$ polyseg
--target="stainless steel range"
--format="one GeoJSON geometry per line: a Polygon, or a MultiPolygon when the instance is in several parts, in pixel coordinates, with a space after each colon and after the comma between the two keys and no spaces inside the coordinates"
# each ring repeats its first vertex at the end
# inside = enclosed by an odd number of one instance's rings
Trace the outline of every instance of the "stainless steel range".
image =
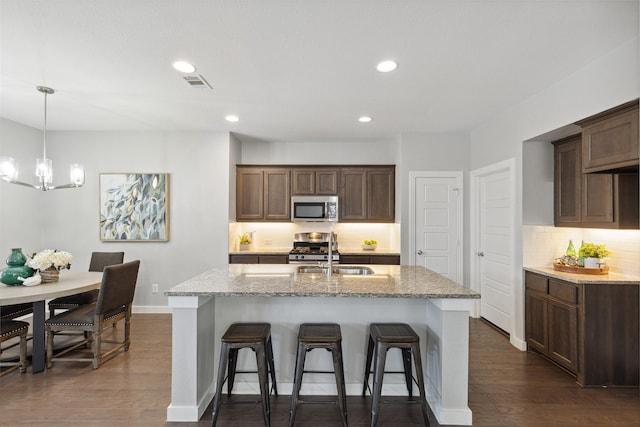
{"type": "Polygon", "coordinates": [[[330,240],[332,243],[332,262],[339,263],[339,257],[337,236],[334,232],[331,240],[331,233],[313,232],[307,233],[296,233],[294,236],[293,248],[289,254],[289,263],[304,262],[315,262],[328,261],[329,248],[330,240]]]}

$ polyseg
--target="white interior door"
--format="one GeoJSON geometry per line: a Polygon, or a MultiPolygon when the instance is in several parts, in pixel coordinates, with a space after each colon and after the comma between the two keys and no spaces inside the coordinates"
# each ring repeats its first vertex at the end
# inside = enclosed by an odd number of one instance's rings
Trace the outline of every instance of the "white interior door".
{"type": "Polygon", "coordinates": [[[507,165],[500,164],[495,168],[483,171],[474,171],[471,175],[475,193],[472,198],[472,215],[476,215],[472,222],[472,236],[475,235],[475,252],[472,256],[475,267],[471,273],[476,282],[474,288],[481,293],[480,308],[480,316],[509,333],[512,331],[514,294],[513,290],[514,282],[512,275],[513,268],[514,234],[514,184],[513,169],[507,165]]]}
{"type": "Polygon", "coordinates": [[[412,189],[411,193],[413,207],[411,208],[412,240],[411,244],[412,260],[414,265],[421,265],[461,284],[463,283],[462,266],[462,172],[412,172],[410,178],[412,189]]]}

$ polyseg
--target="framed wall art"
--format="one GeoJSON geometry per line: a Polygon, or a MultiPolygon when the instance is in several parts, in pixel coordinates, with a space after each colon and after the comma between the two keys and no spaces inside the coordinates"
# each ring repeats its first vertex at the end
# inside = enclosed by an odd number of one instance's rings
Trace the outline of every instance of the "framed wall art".
{"type": "Polygon", "coordinates": [[[138,242],[145,241],[169,241],[169,173],[102,173],[100,177],[100,241],[138,242]]]}

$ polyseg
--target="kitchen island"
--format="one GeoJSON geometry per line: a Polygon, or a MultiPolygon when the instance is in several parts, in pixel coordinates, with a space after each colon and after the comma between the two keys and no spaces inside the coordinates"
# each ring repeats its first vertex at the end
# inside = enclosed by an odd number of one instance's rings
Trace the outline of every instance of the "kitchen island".
{"type": "MultiPolygon", "coordinates": [[[[468,318],[474,302],[480,295],[436,273],[419,266],[372,265],[373,273],[368,275],[301,273],[298,265],[251,265],[235,264],[221,266],[205,272],[166,291],[172,311],[172,397],[167,412],[167,421],[197,421],[213,398],[219,351],[219,339],[232,322],[263,321],[272,323],[272,335],[279,392],[285,395],[291,392],[295,358],[297,326],[303,322],[336,322],[342,326],[346,385],[348,395],[361,395],[368,324],[372,322],[406,322],[420,335],[428,403],[440,424],[472,425],[472,415],[468,405],[468,318]]],[[[302,394],[335,394],[335,386],[327,376],[309,375],[302,390],[302,394]]],[[[406,395],[403,375],[387,375],[384,380],[383,395],[406,395]]],[[[255,375],[246,375],[236,380],[234,393],[259,394],[255,375]]],[[[327,370],[325,358],[310,353],[307,361],[314,370],[327,370]]],[[[255,358],[240,352],[239,369],[255,368],[255,358]]],[[[389,352],[388,370],[400,370],[402,363],[400,355],[389,352]]]]}

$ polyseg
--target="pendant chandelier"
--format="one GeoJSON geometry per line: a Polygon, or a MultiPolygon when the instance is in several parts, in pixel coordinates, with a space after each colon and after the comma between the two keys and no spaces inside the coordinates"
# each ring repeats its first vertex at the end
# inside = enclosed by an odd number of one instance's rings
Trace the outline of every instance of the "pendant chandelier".
{"type": "Polygon", "coordinates": [[[53,171],[51,159],[47,159],[46,144],[47,118],[47,95],[51,95],[55,92],[52,88],[41,86],[37,86],[37,90],[44,94],[44,117],[43,140],[43,157],[36,160],[36,165],[35,174],[38,180],[37,184],[32,184],[18,180],[18,174],[19,170],[18,165],[14,158],[10,157],[0,157],[0,178],[6,182],[29,187],[45,191],[57,189],[70,188],[75,188],[83,186],[85,181],[83,166],[74,162],[70,166],[70,183],[62,185],[52,185],[53,181],[53,171]]]}

